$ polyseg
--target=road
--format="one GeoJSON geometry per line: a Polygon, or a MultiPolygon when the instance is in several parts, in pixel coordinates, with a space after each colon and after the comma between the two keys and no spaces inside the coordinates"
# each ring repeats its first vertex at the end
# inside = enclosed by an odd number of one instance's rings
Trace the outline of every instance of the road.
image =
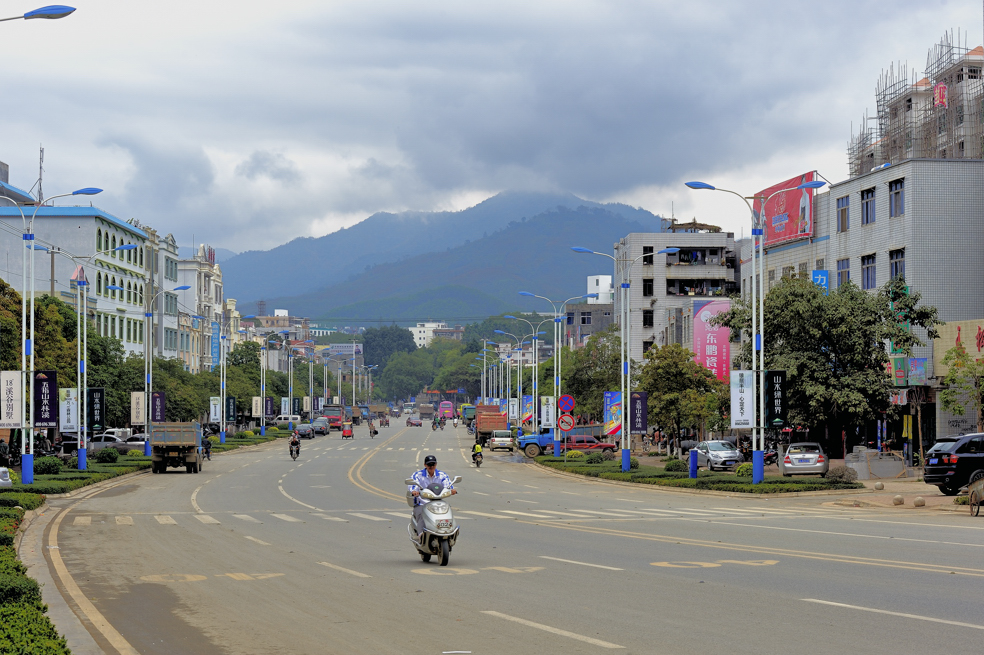
{"type": "MultiPolygon", "coordinates": [[[[831,498],[757,499],[691,495],[566,477],[528,465],[521,456],[489,452],[481,470],[470,464],[470,438],[464,430],[393,427],[370,440],[364,429],[343,443],[337,433],[304,442],[299,460],[291,461],[284,441],[214,457],[199,474],[138,475],[82,498],[51,499],[42,548],[58,589],[95,640],[94,652],[158,654],[411,653],[690,653],[943,652],[975,652],[984,636],[978,589],[984,574],[984,521],[960,514],[830,506],[831,498]],[[451,502],[463,528],[448,567],[422,563],[408,541],[404,479],[421,466],[424,453],[437,455],[439,469],[464,478],[451,502]]],[[[44,589],[49,604],[56,590],[44,589]]]]}

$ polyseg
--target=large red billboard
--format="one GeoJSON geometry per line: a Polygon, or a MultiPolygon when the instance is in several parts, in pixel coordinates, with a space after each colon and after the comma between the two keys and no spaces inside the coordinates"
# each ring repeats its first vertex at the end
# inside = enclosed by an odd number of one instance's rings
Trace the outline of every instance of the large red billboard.
{"type": "Polygon", "coordinates": [[[813,189],[796,189],[799,185],[816,180],[814,171],[802,175],[777,184],[756,194],[753,205],[753,210],[758,218],[762,218],[762,201],[772,195],[766,204],[764,217],[765,239],[766,246],[801,238],[812,237],[814,233],[812,205],[813,197],[813,189]],[[775,193],[784,189],[790,190],[780,193],[775,193]]]}
{"type": "Polygon", "coordinates": [[[730,329],[723,326],[716,326],[709,323],[711,318],[730,309],[730,300],[723,299],[710,301],[694,301],[693,338],[693,347],[696,362],[701,364],[714,373],[719,380],[726,381],[730,375],[730,329]]]}

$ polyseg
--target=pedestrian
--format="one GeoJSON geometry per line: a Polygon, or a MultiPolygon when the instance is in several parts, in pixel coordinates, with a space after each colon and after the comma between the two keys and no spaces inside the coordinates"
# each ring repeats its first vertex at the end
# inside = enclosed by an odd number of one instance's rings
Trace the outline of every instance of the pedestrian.
{"type": "Polygon", "coordinates": [[[0,440],[0,463],[4,466],[9,466],[9,453],[10,455],[9,447],[7,441],[0,440]]]}

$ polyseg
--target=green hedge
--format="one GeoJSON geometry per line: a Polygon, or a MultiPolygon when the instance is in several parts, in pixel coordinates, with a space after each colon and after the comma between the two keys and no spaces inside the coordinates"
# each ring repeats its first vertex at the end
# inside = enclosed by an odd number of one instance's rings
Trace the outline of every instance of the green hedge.
{"type": "Polygon", "coordinates": [[[16,491],[0,494],[0,507],[14,507],[19,506],[27,510],[31,510],[36,509],[44,503],[44,496],[34,493],[25,493],[20,489],[14,490],[16,491]]]}
{"type": "Polygon", "coordinates": [[[36,459],[33,467],[35,475],[46,474],[58,474],[62,469],[62,461],[57,457],[51,456],[47,456],[36,459]]]}

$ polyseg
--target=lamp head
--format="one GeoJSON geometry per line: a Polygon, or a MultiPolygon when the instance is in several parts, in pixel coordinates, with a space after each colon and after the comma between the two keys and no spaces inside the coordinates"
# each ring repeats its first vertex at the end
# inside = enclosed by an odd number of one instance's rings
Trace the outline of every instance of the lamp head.
{"type": "Polygon", "coordinates": [[[596,293],[590,293],[592,294],[587,294],[581,297],[584,298],[598,298],[600,294],[596,293]]]}
{"type": "Polygon", "coordinates": [[[514,320],[518,320],[515,316],[511,315],[505,315],[504,318],[514,320]]]}
{"type": "Polygon", "coordinates": [[[240,318],[245,319],[253,319],[257,317],[254,315],[246,315],[248,316],[243,316],[240,318]]]}
{"type": "MultiPolygon", "coordinates": [[[[121,287],[117,285],[106,285],[105,288],[110,290],[119,291],[124,291],[124,288],[121,287]]],[[[203,317],[199,317],[195,316],[191,318],[201,318],[203,317]]]]}
{"type": "Polygon", "coordinates": [[[812,181],[801,184],[796,187],[798,189],[818,189],[824,186],[827,183],[824,181],[812,181]]]}
{"type": "Polygon", "coordinates": [[[112,250],[121,251],[135,250],[138,247],[134,244],[127,244],[116,247],[112,250]]]}
{"type": "Polygon", "coordinates": [[[47,6],[28,12],[23,15],[23,19],[60,19],[73,13],[76,9],[72,7],[60,5],[47,6]]]}
{"type": "Polygon", "coordinates": [[[27,250],[45,251],[49,251],[49,248],[45,246],[33,244],[29,244],[25,246],[27,250]]]}
{"type": "Polygon", "coordinates": [[[685,182],[686,186],[692,189],[699,190],[715,190],[715,187],[709,184],[703,182],[697,181],[685,182]]]}
{"type": "Polygon", "coordinates": [[[659,251],[655,254],[674,254],[679,252],[681,248],[673,247],[669,247],[671,248],[666,248],[659,251]]]}
{"type": "Polygon", "coordinates": [[[571,247],[571,248],[574,252],[581,253],[585,253],[590,254],[595,252],[591,250],[586,248],[580,247],[571,247]]]}
{"type": "Polygon", "coordinates": [[[180,291],[187,290],[191,288],[190,285],[182,285],[177,287],[176,287],[172,290],[175,291],[180,291]]]}
{"type": "MultiPolygon", "coordinates": [[[[89,187],[73,191],[71,195],[96,195],[102,192],[104,190],[97,188],[93,187],[89,187]]],[[[38,17],[43,17],[47,18],[50,16],[35,16],[38,17]]],[[[27,17],[27,15],[24,16],[27,17]]]]}
{"type": "Polygon", "coordinates": [[[533,294],[529,292],[524,291],[520,291],[519,294],[520,295],[530,297],[535,297],[535,294],[533,294]]]}
{"type": "Polygon", "coordinates": [[[494,329],[494,333],[501,334],[506,334],[504,331],[496,329],[495,331],[494,329]]]}

